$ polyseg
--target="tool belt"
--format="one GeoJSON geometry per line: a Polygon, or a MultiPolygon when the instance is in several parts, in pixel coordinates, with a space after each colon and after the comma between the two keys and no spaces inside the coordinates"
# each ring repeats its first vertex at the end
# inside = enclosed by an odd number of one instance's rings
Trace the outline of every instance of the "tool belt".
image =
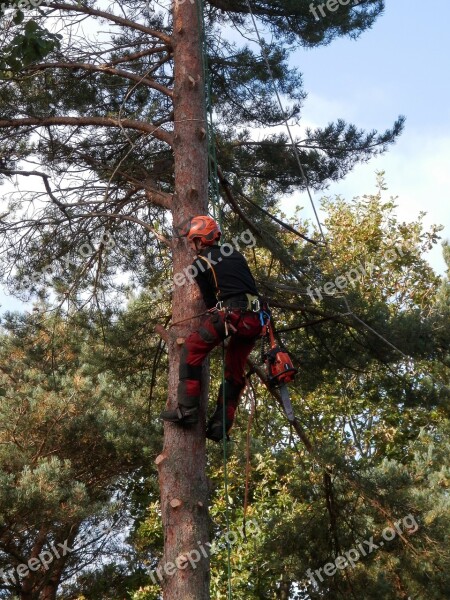
{"type": "Polygon", "coordinates": [[[260,302],[258,296],[250,294],[240,294],[226,299],[218,302],[216,306],[218,310],[231,309],[237,309],[245,311],[258,313],[260,310],[260,302]]]}

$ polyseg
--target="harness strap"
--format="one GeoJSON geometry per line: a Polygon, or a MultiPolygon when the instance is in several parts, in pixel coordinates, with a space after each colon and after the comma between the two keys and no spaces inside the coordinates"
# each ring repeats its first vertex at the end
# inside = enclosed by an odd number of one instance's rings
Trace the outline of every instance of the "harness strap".
{"type": "Polygon", "coordinates": [[[260,311],[260,302],[259,297],[249,293],[244,293],[226,299],[218,302],[216,306],[218,310],[241,310],[250,312],[259,313],[260,311]]]}
{"type": "Polygon", "coordinates": [[[208,265],[212,273],[214,279],[216,291],[216,299],[219,300],[220,292],[220,291],[217,278],[216,273],[213,266],[209,260],[205,257],[199,254],[200,255],[197,255],[198,258],[204,260],[208,265]]]}

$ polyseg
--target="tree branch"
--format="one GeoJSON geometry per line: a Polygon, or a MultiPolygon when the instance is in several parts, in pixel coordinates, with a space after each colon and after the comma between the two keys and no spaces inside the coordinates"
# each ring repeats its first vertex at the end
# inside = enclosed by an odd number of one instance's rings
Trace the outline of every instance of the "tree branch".
{"type": "Polygon", "coordinates": [[[151,134],[154,137],[172,146],[173,142],[173,134],[145,122],[129,119],[122,119],[110,117],[72,117],[60,116],[58,117],[47,117],[41,118],[27,117],[16,119],[0,119],[0,128],[16,128],[28,126],[35,126],[42,127],[52,125],[62,125],[83,127],[90,126],[117,127],[136,130],[151,134]]]}
{"type": "Polygon", "coordinates": [[[143,228],[152,233],[162,242],[170,247],[170,241],[165,238],[158,232],[148,223],[136,217],[129,215],[117,214],[113,214],[105,212],[92,212],[88,213],[79,215],[74,215],[73,218],[74,220],[79,219],[85,219],[95,217],[103,217],[117,219],[134,222],[142,226],[143,228]]]}
{"type": "Polygon", "coordinates": [[[284,228],[289,231],[300,237],[306,241],[315,245],[321,244],[322,242],[315,240],[311,239],[297,230],[289,224],[284,222],[274,215],[273,215],[263,208],[254,202],[239,190],[236,190],[240,196],[253,206],[262,212],[267,216],[276,222],[284,228]]]}
{"type": "Polygon", "coordinates": [[[168,331],[162,326],[163,325],[157,324],[154,329],[155,333],[156,333],[167,343],[165,344],[169,343],[169,335],[168,331]]]}
{"type": "Polygon", "coordinates": [[[69,69],[81,69],[92,72],[100,72],[118,76],[145,85],[162,93],[171,98],[173,97],[173,91],[149,78],[127,71],[108,66],[108,64],[96,65],[88,63],[68,63],[56,62],[54,63],[46,63],[30,66],[27,70],[32,73],[52,68],[69,69]]]}
{"type": "Polygon", "coordinates": [[[161,53],[168,50],[167,45],[158,46],[141,51],[133,53],[134,54],[124,55],[118,58],[107,62],[106,64],[111,65],[119,64],[125,62],[130,62],[135,60],[152,54],[156,54],[161,53]]]}
{"type": "Polygon", "coordinates": [[[172,194],[160,191],[154,188],[149,188],[145,188],[145,195],[147,199],[151,204],[155,204],[168,209],[172,208],[172,201],[173,197],[172,194]]]}
{"type": "MultiPolygon", "coordinates": [[[[232,13],[249,14],[249,10],[247,6],[244,1],[240,7],[235,1],[225,0],[208,0],[209,4],[223,11],[228,13],[232,13]]],[[[288,18],[287,11],[285,10],[278,10],[272,7],[270,10],[270,16],[276,16],[288,18]]],[[[252,8],[252,12],[257,15],[266,16],[268,12],[267,9],[261,8],[255,6],[252,8]]]]}
{"type": "Polygon", "coordinates": [[[55,2],[51,2],[47,6],[57,9],[82,13],[94,16],[98,16],[123,26],[131,28],[140,31],[158,39],[165,43],[167,46],[172,47],[172,38],[168,35],[165,34],[160,31],[155,30],[125,18],[115,15],[111,13],[80,5],[81,4],[67,4],[55,2]]]}
{"type": "Polygon", "coordinates": [[[45,187],[47,192],[53,203],[57,205],[62,211],[68,217],[66,206],[57,199],[54,195],[50,187],[48,180],[50,177],[49,175],[38,171],[25,171],[4,169],[0,169],[0,174],[12,175],[33,176],[38,176],[42,178],[45,187]]]}
{"type": "MultiPolygon", "coordinates": [[[[305,144],[306,140],[302,140],[297,142],[296,143],[297,149],[307,149],[327,151],[335,151],[360,152],[374,148],[383,144],[383,142],[375,142],[372,144],[356,146],[351,147],[343,142],[342,145],[329,145],[305,144]]],[[[262,140],[260,141],[236,141],[232,143],[232,147],[255,146],[271,146],[283,148],[292,148],[292,143],[289,141],[283,142],[279,142],[267,140],[262,140]]]]}

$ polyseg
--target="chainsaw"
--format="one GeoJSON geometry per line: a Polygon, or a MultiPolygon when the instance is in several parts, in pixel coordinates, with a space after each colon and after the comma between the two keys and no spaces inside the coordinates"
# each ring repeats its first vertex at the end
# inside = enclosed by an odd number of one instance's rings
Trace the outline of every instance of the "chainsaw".
{"type": "Polygon", "coordinates": [[[284,410],[289,422],[293,422],[295,418],[287,386],[293,379],[297,372],[287,351],[278,346],[275,339],[270,318],[265,326],[266,331],[262,334],[269,337],[270,349],[265,353],[263,345],[262,357],[267,370],[269,385],[279,390],[284,410]]]}

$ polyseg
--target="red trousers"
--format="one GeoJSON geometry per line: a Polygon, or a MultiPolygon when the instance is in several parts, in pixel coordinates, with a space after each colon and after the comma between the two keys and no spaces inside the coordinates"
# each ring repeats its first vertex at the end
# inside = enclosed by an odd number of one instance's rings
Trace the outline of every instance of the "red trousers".
{"type": "MultiPolygon", "coordinates": [[[[192,333],[185,341],[181,356],[179,376],[178,399],[179,404],[188,407],[198,406],[200,400],[202,367],[204,361],[209,352],[223,341],[227,336],[225,325],[225,318],[228,322],[228,334],[232,336],[225,352],[225,368],[226,390],[225,395],[228,419],[232,421],[239,401],[240,395],[245,386],[245,379],[244,375],[246,361],[256,342],[261,332],[261,326],[259,313],[235,309],[228,313],[221,311],[207,314],[198,330],[192,333]]],[[[221,385],[218,402],[222,403],[223,390],[221,385]]]]}

